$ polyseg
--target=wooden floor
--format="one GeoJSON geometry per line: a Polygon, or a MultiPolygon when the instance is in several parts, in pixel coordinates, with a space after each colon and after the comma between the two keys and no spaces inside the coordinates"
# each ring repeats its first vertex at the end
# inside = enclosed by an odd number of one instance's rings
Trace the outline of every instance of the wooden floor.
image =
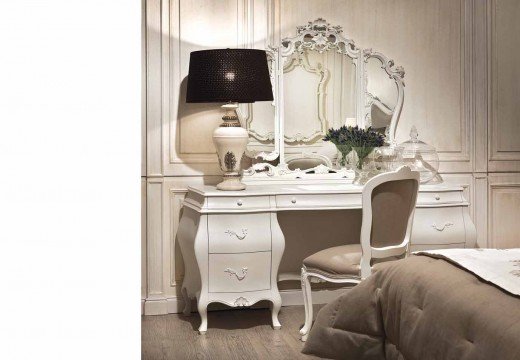
{"type": "MultiPolygon", "coordinates": [[[[316,359],[318,358],[301,354],[303,344],[299,338],[299,329],[304,323],[304,311],[303,306],[290,306],[281,308],[279,318],[283,328],[279,330],[273,330],[270,324],[270,313],[268,309],[250,309],[215,311],[208,312],[208,332],[204,335],[199,335],[197,331],[201,318],[195,313],[187,317],[180,314],[174,314],[154,316],[142,316],[142,360],[179,359],[230,359],[316,359]]],[[[323,305],[315,305],[315,314],[318,309],[323,305]]]]}

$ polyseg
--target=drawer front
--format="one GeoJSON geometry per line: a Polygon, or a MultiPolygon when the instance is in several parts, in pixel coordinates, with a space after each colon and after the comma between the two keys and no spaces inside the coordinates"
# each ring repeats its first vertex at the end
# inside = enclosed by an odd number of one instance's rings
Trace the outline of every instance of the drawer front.
{"type": "Polygon", "coordinates": [[[242,292],[264,290],[270,289],[271,273],[271,252],[259,252],[255,253],[231,254],[209,254],[209,292],[242,292]]]}
{"type": "Polygon", "coordinates": [[[267,251],[271,250],[271,238],[270,213],[255,213],[257,214],[215,215],[208,215],[209,253],[235,253],[250,252],[267,251]]]}
{"type": "Polygon", "coordinates": [[[415,211],[414,221],[412,230],[411,245],[429,244],[432,245],[456,244],[465,243],[465,230],[463,213],[464,207],[437,207],[433,208],[417,208],[415,211]]]}
{"type": "Polygon", "coordinates": [[[463,194],[462,191],[446,191],[444,192],[419,192],[417,200],[417,205],[430,205],[455,204],[464,202],[463,194]]]}
{"type": "Polygon", "coordinates": [[[270,208],[269,196],[251,196],[247,197],[208,197],[208,208],[212,210],[254,210],[258,209],[265,210],[270,208]]]}
{"type": "Polygon", "coordinates": [[[293,195],[276,195],[276,203],[278,208],[321,208],[347,207],[361,208],[361,194],[332,194],[306,195],[297,194],[293,195]]]}

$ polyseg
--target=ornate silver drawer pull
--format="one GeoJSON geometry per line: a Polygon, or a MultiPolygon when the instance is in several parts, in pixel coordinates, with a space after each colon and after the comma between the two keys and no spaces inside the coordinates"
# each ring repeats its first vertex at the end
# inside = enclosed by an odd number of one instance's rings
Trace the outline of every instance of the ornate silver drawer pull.
{"type": "Polygon", "coordinates": [[[446,228],[451,226],[454,225],[452,222],[445,222],[443,226],[442,227],[438,227],[435,223],[431,225],[434,229],[440,232],[444,231],[445,229],[446,228]]]}
{"type": "Polygon", "coordinates": [[[242,235],[240,235],[235,232],[231,230],[228,230],[224,232],[230,236],[234,236],[239,240],[244,240],[246,238],[247,234],[247,227],[246,229],[242,229],[242,235]]]}
{"type": "Polygon", "coordinates": [[[436,199],[434,200],[440,200],[440,195],[439,194],[435,194],[434,198],[436,199]]]}
{"type": "Polygon", "coordinates": [[[248,269],[247,267],[243,267],[242,270],[242,275],[236,274],[238,273],[234,270],[230,268],[226,268],[224,271],[224,272],[229,273],[230,276],[235,275],[238,280],[240,281],[244,279],[246,277],[248,269]]]}
{"type": "Polygon", "coordinates": [[[294,196],[291,200],[291,201],[294,205],[297,201],[297,200],[294,196]]]}

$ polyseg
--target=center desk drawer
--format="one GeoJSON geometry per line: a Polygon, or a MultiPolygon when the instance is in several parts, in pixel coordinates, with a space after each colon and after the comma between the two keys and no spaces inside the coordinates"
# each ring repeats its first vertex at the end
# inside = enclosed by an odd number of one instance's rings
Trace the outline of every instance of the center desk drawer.
{"type": "Polygon", "coordinates": [[[255,253],[233,254],[209,254],[209,292],[240,292],[266,290],[270,289],[271,259],[271,252],[259,252],[255,253]]]}
{"type": "Polygon", "coordinates": [[[230,215],[226,214],[218,215],[208,215],[209,253],[235,253],[265,251],[271,250],[271,234],[270,213],[256,213],[254,214],[238,214],[230,215]]]}
{"type": "Polygon", "coordinates": [[[351,207],[356,208],[361,208],[361,193],[357,194],[328,194],[306,195],[297,194],[293,195],[277,195],[276,200],[277,208],[302,208],[306,209],[311,208],[330,208],[343,207],[347,208],[351,207]]]}

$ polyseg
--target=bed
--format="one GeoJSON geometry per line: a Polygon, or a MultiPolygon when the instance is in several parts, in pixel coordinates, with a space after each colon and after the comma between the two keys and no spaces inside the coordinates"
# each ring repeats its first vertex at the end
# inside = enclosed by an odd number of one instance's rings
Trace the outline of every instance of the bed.
{"type": "MultiPolygon", "coordinates": [[[[520,287],[520,249],[515,253],[508,252],[509,259],[502,261],[507,267],[508,281],[500,281],[507,277],[493,274],[495,267],[487,254],[479,254],[478,249],[465,250],[465,257],[471,260],[476,253],[487,262],[478,268],[484,270],[478,275],[441,254],[430,254],[414,255],[402,260],[384,263],[377,266],[372,275],[337,299],[323,307],[318,314],[303,350],[304,353],[332,359],[404,359],[408,360],[445,359],[520,359],[520,297],[517,291],[520,287]],[[497,282],[501,287],[489,281],[497,282]]],[[[492,252],[503,257],[499,249],[492,252]]]]}

